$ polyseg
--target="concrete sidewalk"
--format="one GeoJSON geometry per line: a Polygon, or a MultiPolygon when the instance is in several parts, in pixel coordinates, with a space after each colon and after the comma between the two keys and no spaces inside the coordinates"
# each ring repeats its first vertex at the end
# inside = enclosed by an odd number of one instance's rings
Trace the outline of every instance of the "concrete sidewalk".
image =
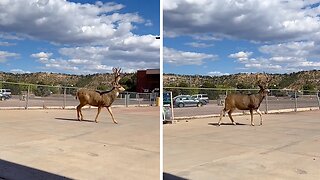
{"type": "MultiPolygon", "coordinates": [[[[238,116],[233,118],[241,125],[233,126],[228,117],[223,117],[224,124],[218,127],[216,125],[219,118],[197,119],[164,125],[164,167],[165,179],[185,178],[186,179],[240,179],[238,180],[247,179],[269,179],[312,179],[316,180],[320,178],[320,110],[316,111],[263,115],[264,121],[264,126],[250,126],[250,115],[238,116]]],[[[255,124],[259,124],[259,116],[255,115],[255,124]]]]}
{"type": "Polygon", "coordinates": [[[0,110],[0,178],[9,179],[67,179],[65,178],[77,179],[159,179],[160,174],[160,170],[159,150],[160,146],[159,139],[159,107],[141,107],[139,108],[113,108],[114,115],[119,124],[113,124],[110,116],[106,109],[103,109],[98,119],[99,123],[93,122],[97,109],[87,109],[83,110],[84,117],[85,121],[81,122],[76,121],[76,110],[0,110]]]}

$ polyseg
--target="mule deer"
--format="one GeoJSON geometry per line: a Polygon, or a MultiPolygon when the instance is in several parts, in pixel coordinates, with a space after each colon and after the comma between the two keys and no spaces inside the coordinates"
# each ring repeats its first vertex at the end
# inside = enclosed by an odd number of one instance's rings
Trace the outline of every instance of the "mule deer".
{"type": "Polygon", "coordinates": [[[91,90],[85,89],[81,89],[76,93],[76,97],[79,99],[80,103],[77,107],[77,117],[79,121],[83,120],[83,115],[81,109],[83,106],[88,105],[94,106],[98,107],[98,111],[96,117],[95,116],[95,121],[97,124],[97,119],[100,112],[103,107],[106,107],[111,116],[114,123],[117,124],[117,122],[114,118],[111,108],[112,103],[113,103],[119,94],[119,93],[124,91],[125,90],[119,83],[120,78],[120,73],[121,69],[119,68],[113,68],[114,77],[114,81],[112,83],[113,87],[110,91],[106,91],[102,92],[91,90]]]}
{"type": "Polygon", "coordinates": [[[262,114],[259,109],[261,103],[269,91],[270,90],[266,89],[267,86],[270,81],[269,77],[267,75],[266,77],[266,81],[263,86],[261,83],[261,80],[258,80],[258,76],[257,74],[256,78],[258,81],[258,85],[260,89],[258,93],[245,95],[245,94],[228,94],[225,100],[225,106],[223,110],[222,110],[220,114],[220,118],[218,123],[219,127],[221,124],[222,116],[227,112],[230,119],[233,124],[236,125],[236,122],[233,120],[232,113],[235,109],[244,110],[248,110],[250,111],[251,119],[251,125],[254,126],[253,117],[253,110],[255,110],[260,116],[260,124],[261,126],[263,121],[262,118],[262,114]]]}

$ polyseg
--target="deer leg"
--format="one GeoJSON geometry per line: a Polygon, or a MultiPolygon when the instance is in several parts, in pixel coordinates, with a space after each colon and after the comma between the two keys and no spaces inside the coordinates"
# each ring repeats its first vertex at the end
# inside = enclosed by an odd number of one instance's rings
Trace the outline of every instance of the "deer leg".
{"type": "Polygon", "coordinates": [[[79,121],[83,120],[83,115],[81,109],[83,106],[84,105],[79,104],[77,107],[77,117],[79,121]]]}
{"type": "Polygon", "coordinates": [[[262,115],[261,111],[258,109],[256,111],[260,116],[260,126],[261,126],[263,122],[262,115]]]}
{"type": "Polygon", "coordinates": [[[236,126],[236,123],[233,119],[231,113],[232,115],[233,110],[231,110],[233,109],[229,110],[228,115],[230,119],[234,126],[235,124],[236,126]]]}
{"type": "Polygon", "coordinates": [[[254,126],[253,117],[253,111],[254,110],[250,109],[251,121],[251,126],[254,126]]]}
{"type": "Polygon", "coordinates": [[[106,107],[111,116],[114,123],[117,124],[119,123],[114,119],[114,118],[111,108],[112,107],[106,107]]]}
{"type": "Polygon", "coordinates": [[[220,118],[218,124],[219,127],[221,125],[221,121],[223,116],[225,113],[225,109],[223,109],[220,114],[220,118]]]}
{"type": "Polygon", "coordinates": [[[97,114],[95,118],[95,122],[97,123],[97,119],[99,114],[100,114],[102,106],[101,108],[99,105],[97,114]]]}

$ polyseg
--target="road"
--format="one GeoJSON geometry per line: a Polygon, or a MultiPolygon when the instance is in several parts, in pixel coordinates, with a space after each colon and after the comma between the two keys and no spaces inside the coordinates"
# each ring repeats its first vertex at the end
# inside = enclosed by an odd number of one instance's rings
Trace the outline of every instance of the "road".
{"type": "Polygon", "coordinates": [[[98,119],[99,123],[93,122],[97,109],[87,109],[83,110],[84,117],[85,121],[80,122],[76,120],[76,110],[0,110],[1,121],[0,126],[0,178],[9,179],[118,179],[159,179],[160,175],[160,167],[159,118],[159,107],[131,107],[129,108],[113,108],[114,115],[119,124],[113,124],[109,114],[106,109],[102,110],[98,119]]]}
{"type": "MultiPolygon", "coordinates": [[[[2,107],[9,108],[25,108],[27,103],[29,107],[60,107],[60,108],[64,106],[69,107],[75,107],[79,104],[79,100],[75,99],[75,97],[67,94],[65,104],[64,103],[64,99],[63,95],[52,96],[44,97],[36,97],[34,96],[30,97],[28,102],[24,99],[22,100],[20,96],[14,96],[8,100],[2,101],[0,101],[0,108],[4,108],[2,107]]],[[[141,105],[150,105],[156,103],[147,99],[138,99],[130,98],[129,102],[128,100],[128,105],[140,106],[141,105]]],[[[125,106],[125,99],[123,98],[117,98],[113,104],[115,106],[125,106]]]]}
{"type": "Polygon", "coordinates": [[[249,116],[238,116],[234,119],[240,124],[236,126],[231,125],[230,120],[226,118],[223,119],[223,123],[220,127],[216,126],[218,118],[210,118],[193,120],[188,122],[184,121],[174,124],[168,124],[164,125],[164,169],[165,179],[173,179],[177,178],[192,179],[217,179],[221,180],[238,179],[257,179],[261,180],[278,179],[288,179],[292,180],[299,179],[306,179],[315,180],[320,179],[320,118],[320,110],[304,112],[276,114],[269,114],[264,116],[265,121],[263,126],[250,126],[249,116]]]}
{"type": "MultiPolygon", "coordinates": [[[[210,103],[201,107],[190,107],[178,108],[174,108],[174,116],[177,117],[199,116],[207,115],[220,114],[221,110],[225,107],[223,106],[219,106],[217,105],[217,101],[213,100],[210,103]]],[[[281,97],[275,98],[277,97],[268,97],[268,110],[290,109],[294,110],[295,106],[295,100],[291,98],[286,97],[286,98],[281,97]]],[[[317,98],[313,97],[301,97],[297,99],[297,108],[315,107],[319,107],[320,105],[318,102],[317,98]]],[[[261,103],[260,110],[262,111],[266,111],[266,102],[265,100],[261,103]]],[[[243,112],[241,111],[234,111],[237,112],[243,112]]]]}

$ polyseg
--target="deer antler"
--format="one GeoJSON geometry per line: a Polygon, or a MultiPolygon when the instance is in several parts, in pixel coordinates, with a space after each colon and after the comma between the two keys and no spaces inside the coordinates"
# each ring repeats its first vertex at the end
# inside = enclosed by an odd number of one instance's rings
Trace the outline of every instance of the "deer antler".
{"type": "Polygon", "coordinates": [[[114,74],[115,80],[114,78],[114,83],[117,84],[119,84],[119,80],[121,79],[120,72],[121,74],[121,68],[113,68],[112,70],[114,74]]]}
{"type": "Polygon", "coordinates": [[[257,84],[261,89],[261,87],[266,88],[270,85],[269,84],[271,81],[272,80],[269,75],[264,72],[261,74],[256,74],[256,78],[257,84]]]}
{"type": "Polygon", "coordinates": [[[256,74],[256,78],[257,86],[259,86],[261,89],[262,85],[261,82],[261,78],[259,78],[259,74],[256,74]]]}

